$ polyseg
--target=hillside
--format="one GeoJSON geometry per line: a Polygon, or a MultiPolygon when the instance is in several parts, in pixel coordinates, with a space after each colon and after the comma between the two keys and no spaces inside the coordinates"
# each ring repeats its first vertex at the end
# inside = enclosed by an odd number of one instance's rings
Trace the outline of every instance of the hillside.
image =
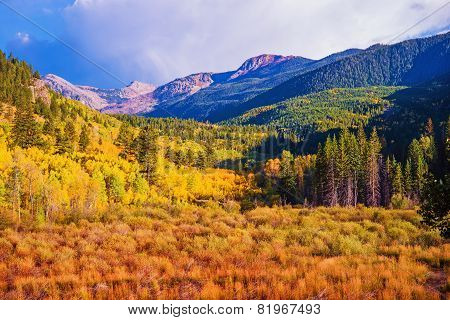
{"type": "Polygon", "coordinates": [[[135,81],[126,87],[118,89],[103,89],[73,84],[55,75],[46,75],[43,79],[49,87],[69,98],[77,100],[101,112],[113,114],[143,114],[153,117],[166,117],[193,118],[199,120],[205,119],[209,113],[231,103],[235,104],[249,99],[301,73],[318,67],[350,55],[357,54],[360,50],[352,49],[341,53],[335,54],[318,61],[294,56],[286,56],[265,54],[247,59],[237,70],[220,73],[203,72],[176,79],[166,84],[156,87],[152,85],[135,81]]]}
{"type": "Polygon", "coordinates": [[[264,55],[249,59],[236,71],[212,75],[214,82],[212,85],[199,91],[195,94],[187,97],[174,104],[162,104],[150,113],[143,113],[144,116],[153,117],[167,117],[167,113],[180,118],[191,118],[199,120],[205,120],[216,122],[217,117],[211,115],[224,114],[233,114],[233,109],[238,105],[290,79],[295,76],[351,55],[357,54],[360,50],[354,49],[334,54],[317,61],[299,57],[293,57],[271,56],[264,55]],[[236,78],[230,78],[234,75],[243,73],[249,65],[255,64],[258,59],[267,62],[267,63],[240,76],[236,78]],[[266,61],[275,61],[270,63],[266,61]]]}
{"type": "Polygon", "coordinates": [[[390,86],[406,86],[417,85],[423,82],[431,80],[450,71],[450,33],[419,39],[408,40],[394,45],[375,45],[362,52],[326,65],[312,71],[304,73],[285,82],[236,107],[231,112],[211,114],[210,119],[222,119],[232,117],[255,107],[272,104],[294,97],[337,87],[348,88],[379,85],[390,86]]]}
{"type": "Polygon", "coordinates": [[[328,130],[349,127],[356,127],[360,124],[366,124],[371,117],[381,114],[393,106],[386,97],[401,89],[401,87],[365,87],[352,89],[338,88],[331,89],[307,95],[289,99],[273,105],[256,108],[251,110],[236,118],[227,121],[225,123],[245,125],[265,125],[277,128],[290,129],[300,135],[304,135],[310,128],[320,132],[324,132],[328,130]]]}

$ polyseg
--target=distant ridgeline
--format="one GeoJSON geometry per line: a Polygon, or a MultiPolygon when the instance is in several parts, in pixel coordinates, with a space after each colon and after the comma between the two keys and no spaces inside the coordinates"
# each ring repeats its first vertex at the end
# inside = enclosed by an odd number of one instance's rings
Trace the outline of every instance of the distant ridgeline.
{"type": "MultiPolygon", "coordinates": [[[[322,66],[313,70],[307,70],[301,74],[243,103],[235,108],[235,115],[242,113],[252,108],[272,104],[297,96],[334,88],[349,88],[373,86],[416,86],[444,75],[450,72],[450,33],[429,37],[404,41],[393,45],[375,45],[365,50],[322,66]]],[[[234,115],[228,112],[221,115],[218,110],[215,114],[211,113],[210,119],[229,118],[234,115]]]]}
{"type": "Polygon", "coordinates": [[[382,86],[392,87],[407,86],[416,86],[450,72],[449,51],[450,32],[440,35],[404,41],[393,45],[375,45],[364,50],[351,49],[336,53],[319,60],[313,60],[295,56],[285,56],[265,54],[247,59],[237,70],[220,73],[201,72],[176,79],[159,87],[135,81],[125,88],[117,89],[102,89],[85,86],[74,85],[65,80],[54,75],[48,75],[44,79],[54,90],[70,97],[81,101],[97,110],[108,113],[137,114],[152,117],[172,117],[213,122],[219,122],[239,116],[254,108],[277,104],[288,99],[335,88],[352,88],[382,86]]]}

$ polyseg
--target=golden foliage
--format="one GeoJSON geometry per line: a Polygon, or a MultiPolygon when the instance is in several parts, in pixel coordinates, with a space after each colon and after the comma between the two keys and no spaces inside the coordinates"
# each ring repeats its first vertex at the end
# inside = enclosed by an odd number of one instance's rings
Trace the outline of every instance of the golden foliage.
{"type": "Polygon", "coordinates": [[[430,299],[449,298],[447,278],[450,247],[435,232],[422,229],[418,216],[414,211],[406,211],[362,208],[358,209],[328,208],[305,209],[283,208],[258,208],[243,215],[231,209],[188,207],[180,209],[170,206],[165,209],[141,209],[114,212],[124,220],[107,223],[94,223],[83,220],[79,223],[62,226],[50,225],[37,229],[19,232],[8,229],[0,232],[0,299],[430,299]]]}

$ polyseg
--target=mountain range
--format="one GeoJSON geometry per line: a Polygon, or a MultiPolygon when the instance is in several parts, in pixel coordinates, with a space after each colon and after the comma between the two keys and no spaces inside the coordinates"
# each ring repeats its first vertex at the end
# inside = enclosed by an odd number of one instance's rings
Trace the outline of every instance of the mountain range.
{"type": "Polygon", "coordinates": [[[240,115],[254,108],[281,102],[287,99],[333,88],[351,88],[381,85],[388,86],[413,86],[450,72],[450,32],[430,37],[408,40],[392,45],[377,44],[365,49],[350,49],[318,60],[314,60],[296,56],[286,56],[266,54],[248,59],[236,70],[220,73],[203,72],[176,79],[159,87],[136,81],[123,88],[117,89],[102,89],[86,86],[75,85],[55,75],[50,74],[42,78],[51,88],[67,97],[78,100],[97,110],[107,113],[136,114],[152,117],[167,117],[190,118],[215,122],[226,120],[240,115]]]}

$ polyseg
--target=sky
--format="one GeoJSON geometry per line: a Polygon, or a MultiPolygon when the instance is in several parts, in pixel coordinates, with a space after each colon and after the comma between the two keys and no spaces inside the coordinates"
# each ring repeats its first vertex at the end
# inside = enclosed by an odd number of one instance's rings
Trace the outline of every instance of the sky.
{"type": "MultiPolygon", "coordinates": [[[[42,74],[53,73],[65,78],[73,83],[101,87],[121,87],[134,80],[152,83],[159,85],[180,77],[199,72],[218,72],[234,70],[250,57],[265,53],[302,56],[313,59],[319,59],[332,53],[351,48],[366,48],[376,43],[386,43],[446,3],[446,0],[319,0],[315,1],[291,0],[76,0],[0,0],[0,49],[29,62],[42,74]]],[[[450,2],[444,8],[400,37],[394,42],[438,33],[450,30],[450,2]]]]}

